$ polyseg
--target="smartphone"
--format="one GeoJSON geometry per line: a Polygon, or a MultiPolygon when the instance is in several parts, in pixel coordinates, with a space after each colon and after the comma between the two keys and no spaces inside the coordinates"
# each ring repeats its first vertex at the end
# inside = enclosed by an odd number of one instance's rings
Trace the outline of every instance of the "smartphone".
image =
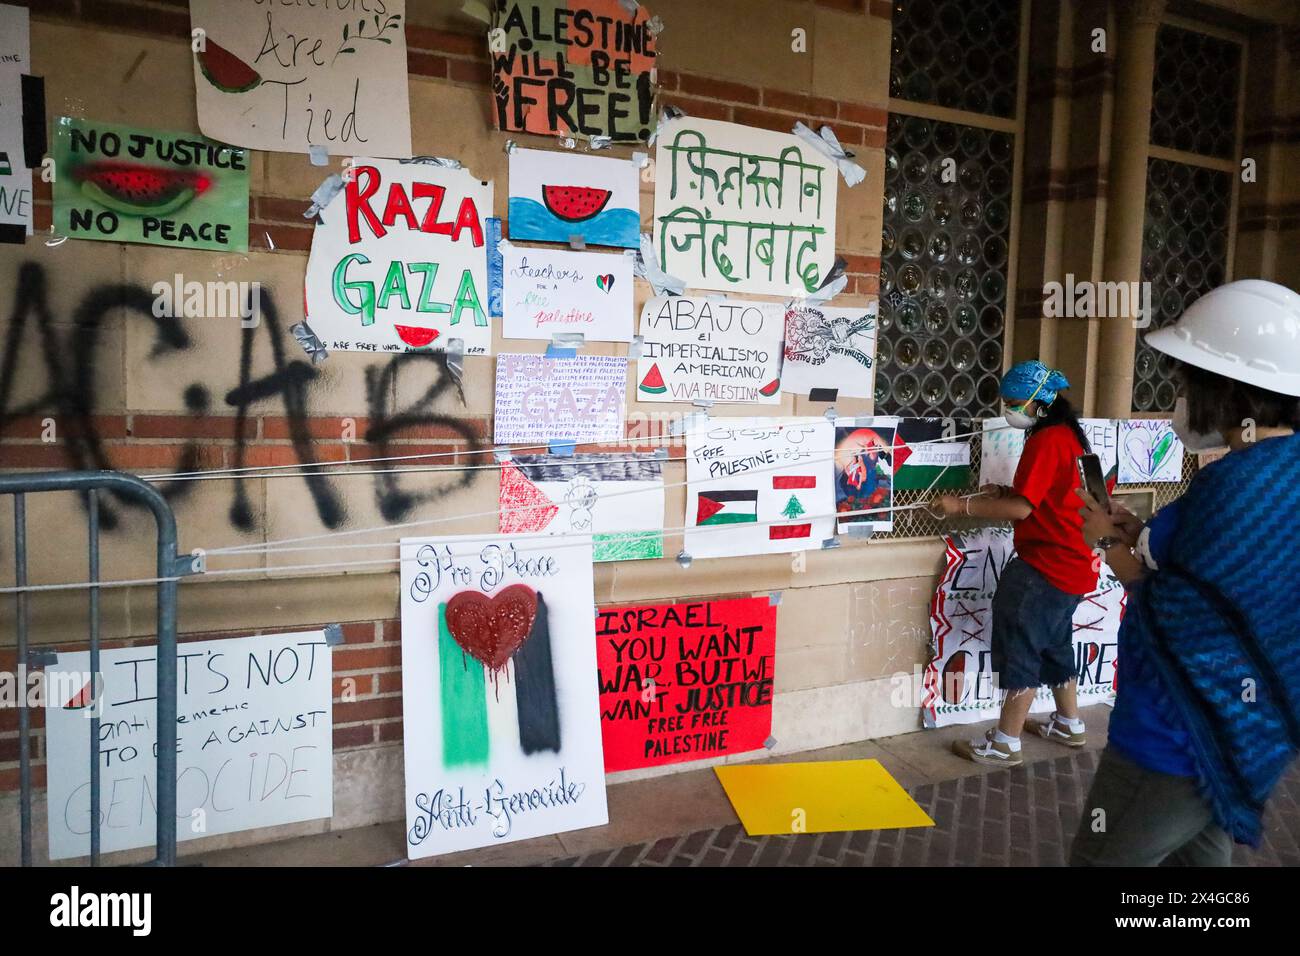
{"type": "Polygon", "coordinates": [[[1109,497],[1099,458],[1096,454],[1087,454],[1077,457],[1077,468],[1084,487],[1088,492],[1098,503],[1104,511],[1109,511],[1109,497]]]}

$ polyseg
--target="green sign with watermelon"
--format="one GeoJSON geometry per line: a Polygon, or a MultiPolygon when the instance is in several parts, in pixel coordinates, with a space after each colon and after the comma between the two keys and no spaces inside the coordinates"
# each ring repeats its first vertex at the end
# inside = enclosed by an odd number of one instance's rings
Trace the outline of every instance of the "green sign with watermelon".
{"type": "Polygon", "coordinates": [[[247,151],[188,133],[151,130],[60,116],[55,123],[53,145],[56,177],[53,190],[55,230],[71,238],[161,245],[201,250],[246,251],[248,247],[249,172],[247,151]]]}

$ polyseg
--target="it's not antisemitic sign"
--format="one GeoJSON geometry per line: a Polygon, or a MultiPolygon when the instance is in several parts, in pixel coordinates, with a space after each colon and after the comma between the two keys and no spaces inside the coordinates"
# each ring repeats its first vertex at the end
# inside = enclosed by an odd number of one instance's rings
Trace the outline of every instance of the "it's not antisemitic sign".
{"type": "Polygon", "coordinates": [[[834,262],[838,170],[830,159],[795,136],[718,121],[682,117],[665,122],[656,133],[656,182],[654,216],[654,244],[661,268],[690,287],[744,293],[803,298],[823,286],[834,262]]]}
{"type": "MultiPolygon", "coordinates": [[[[332,661],[323,632],[315,631],[182,643],[177,654],[177,840],[183,840],[332,817],[332,661]]],[[[153,845],[156,831],[157,647],[109,648],[101,652],[97,698],[87,652],[62,653],[46,676],[76,677],[57,695],[46,695],[49,851],[51,860],[85,856],[90,852],[90,719],[100,717],[101,847],[106,852],[153,845]]]]}

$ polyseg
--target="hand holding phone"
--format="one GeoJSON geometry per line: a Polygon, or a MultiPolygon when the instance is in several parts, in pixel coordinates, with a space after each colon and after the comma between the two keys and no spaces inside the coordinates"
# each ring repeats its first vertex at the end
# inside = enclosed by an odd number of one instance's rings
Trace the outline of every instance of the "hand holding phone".
{"type": "Polygon", "coordinates": [[[1084,488],[1092,497],[1103,511],[1110,512],[1110,501],[1104,477],[1101,470],[1099,457],[1095,454],[1087,454],[1077,457],[1077,467],[1084,488]]]}

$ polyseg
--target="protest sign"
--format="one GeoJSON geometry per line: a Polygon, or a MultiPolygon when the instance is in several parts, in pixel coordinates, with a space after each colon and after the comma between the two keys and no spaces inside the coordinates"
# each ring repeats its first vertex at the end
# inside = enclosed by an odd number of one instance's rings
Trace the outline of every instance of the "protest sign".
{"type": "MultiPolygon", "coordinates": [[[[998,688],[991,662],[992,600],[1004,567],[1015,557],[1012,528],[984,528],[945,537],[945,564],[931,607],[931,624],[935,653],[923,672],[922,717],[927,728],[996,719],[1005,693],[998,688]]],[[[1118,630],[1126,608],[1126,591],[1107,565],[1103,564],[1097,589],[1080,601],[1073,618],[1075,659],[1078,667],[1078,698],[1082,706],[1111,700],[1115,689],[1118,630]]],[[[1030,712],[1043,713],[1054,709],[1051,688],[1039,688],[1030,712]]]]}
{"type": "Polygon", "coordinates": [[[654,127],[655,39],[657,28],[645,6],[613,0],[544,0],[540,2],[505,1],[494,5],[494,18],[488,36],[493,75],[493,101],[499,130],[582,138],[609,137],[612,142],[647,141],[654,127]]]}
{"type": "Polygon", "coordinates": [[[465,354],[488,354],[491,349],[491,329],[487,311],[487,264],[484,217],[492,210],[493,186],[474,177],[466,170],[380,159],[355,159],[342,188],[319,214],[307,267],[305,309],[312,329],[330,350],[377,351],[450,350],[449,339],[462,340],[465,354]]]}
{"type": "Polygon", "coordinates": [[[776,303],[679,296],[658,296],[648,299],[642,310],[639,329],[643,340],[638,362],[636,398],[646,402],[691,402],[696,401],[779,404],[781,345],[784,309],[776,303]]]}
{"type": "Polygon", "coordinates": [[[551,339],[556,333],[580,333],[586,341],[630,341],[632,337],[633,287],[632,258],[626,255],[510,246],[503,251],[503,334],[506,338],[551,339]]]}
{"type": "Polygon", "coordinates": [[[54,127],[53,156],[57,173],[53,188],[55,229],[71,238],[139,243],[209,250],[247,251],[248,244],[249,173],[247,152],[188,133],[152,130],[59,116],[54,127]]]}
{"type": "Polygon", "coordinates": [[[29,14],[26,8],[0,3],[0,241],[22,243],[26,235],[32,235],[33,202],[31,162],[38,162],[40,157],[27,157],[24,140],[22,76],[31,72],[29,14]]]}
{"type": "Polygon", "coordinates": [[[1171,420],[1120,420],[1118,431],[1118,481],[1122,484],[1138,484],[1181,481],[1184,447],[1173,431],[1171,420]]]}
{"type": "MultiPolygon", "coordinates": [[[[183,643],[177,649],[177,839],[183,840],[332,817],[332,661],[323,632],[313,631],[183,643]]],[[[56,697],[47,694],[46,709],[49,850],[51,860],[89,855],[90,807],[90,716],[100,717],[101,847],[106,852],[153,845],[156,831],[157,647],[140,646],[101,650],[97,706],[89,666],[89,652],[59,653],[56,665],[46,673],[77,677],[56,697]]]]}
{"type": "Polygon", "coordinates": [[[777,605],[765,597],[602,609],[597,612],[596,629],[602,727],[606,772],[613,772],[759,750],[771,735],[777,605]]]}
{"type": "Polygon", "coordinates": [[[568,245],[576,237],[588,245],[612,246],[635,249],[639,246],[640,220],[639,180],[638,170],[631,161],[563,152],[516,149],[509,156],[509,233],[512,240],[556,242],[568,245]]]}
{"type": "Polygon", "coordinates": [[[874,362],[876,335],[875,304],[861,307],[794,306],[787,310],[785,318],[784,361],[781,371],[781,392],[806,395],[815,389],[831,389],[840,397],[872,398],[874,394],[874,362]]]}
{"type": "Polygon", "coordinates": [[[552,542],[537,537],[515,547],[505,535],[402,539],[401,548],[402,675],[407,841],[411,859],[604,824],[607,817],[597,695],[591,541],[570,537],[552,542]]]}
{"type": "Polygon", "coordinates": [[[254,149],[306,153],[317,147],[333,155],[363,154],[396,158],[411,156],[405,0],[383,0],[379,3],[293,4],[251,0],[190,0],[190,16],[194,37],[194,68],[199,126],[211,138],[254,149]]]}
{"type": "Polygon", "coordinates": [[[834,533],[834,496],[831,480],[833,425],[825,419],[786,419],[728,418],[714,420],[687,434],[687,493],[685,551],[695,558],[788,552],[819,548],[834,533]]]}
{"type": "Polygon", "coordinates": [[[895,432],[892,488],[912,490],[953,490],[967,488],[972,482],[969,438],[958,438],[954,436],[971,434],[972,423],[969,419],[900,418],[895,432]]]}
{"type": "Polygon", "coordinates": [[[498,357],[496,376],[494,440],[499,443],[544,443],[552,441],[572,443],[619,442],[623,437],[627,360],[623,357],[590,355],[562,356],[504,353],[498,357]]]}
{"type": "Polygon", "coordinates": [[[837,527],[838,532],[868,533],[892,531],[893,525],[893,490],[898,461],[895,451],[896,432],[900,419],[889,416],[836,418],[834,430],[835,509],[837,513],[871,511],[875,514],[849,514],[838,518],[837,527]]]}
{"type": "Polygon", "coordinates": [[[551,533],[591,534],[594,556],[596,562],[663,557],[664,487],[661,460],[653,454],[582,454],[570,456],[546,455],[518,455],[502,465],[499,488],[499,531],[512,534],[551,533]]]}
{"type": "Polygon", "coordinates": [[[805,297],[823,286],[834,262],[838,170],[831,159],[795,136],[713,120],[681,117],[665,122],[656,133],[656,183],[654,217],[654,244],[661,269],[692,287],[742,293],[805,297]]]}

